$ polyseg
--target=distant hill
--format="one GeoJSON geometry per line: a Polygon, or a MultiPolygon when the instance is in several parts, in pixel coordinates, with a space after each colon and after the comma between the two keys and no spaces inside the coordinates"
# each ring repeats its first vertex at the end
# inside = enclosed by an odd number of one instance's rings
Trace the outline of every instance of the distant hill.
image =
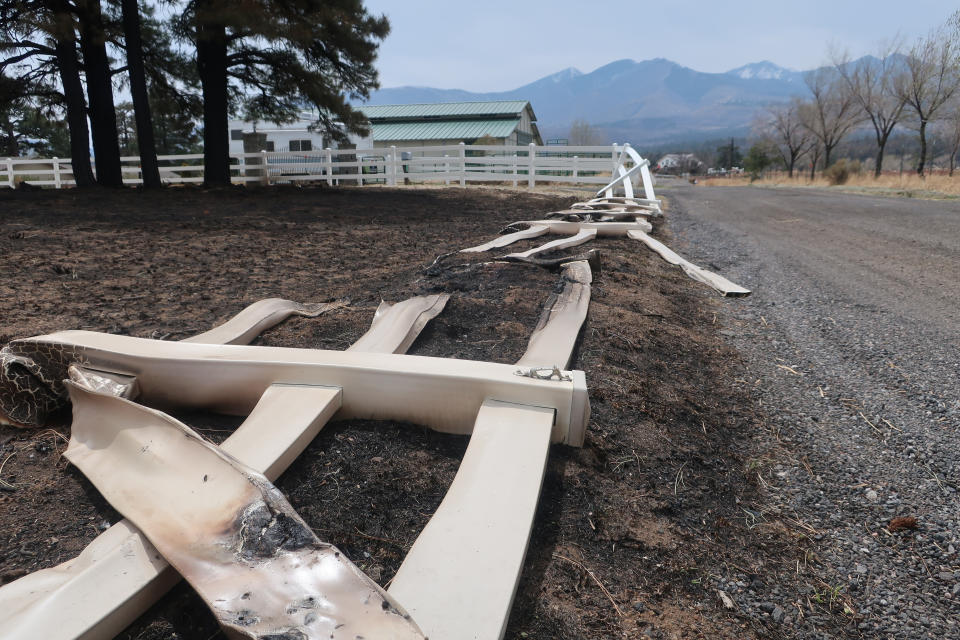
{"type": "Polygon", "coordinates": [[[603,131],[611,141],[651,144],[683,139],[746,135],[757,110],[773,102],[786,101],[790,96],[806,92],[802,72],[786,69],[767,61],[750,64],[724,73],[705,73],[659,58],[638,62],[627,59],[612,62],[588,73],[568,68],[512,90],[486,93],[418,87],[385,88],[375,92],[367,104],[399,104],[485,100],[523,99],[531,102],[544,138],[566,137],[572,120],[583,118],[603,131]]]}

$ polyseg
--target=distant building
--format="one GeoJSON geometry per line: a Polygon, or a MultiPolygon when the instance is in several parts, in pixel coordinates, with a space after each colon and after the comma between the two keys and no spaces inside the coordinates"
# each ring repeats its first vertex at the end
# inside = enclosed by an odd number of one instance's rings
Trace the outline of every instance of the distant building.
{"type": "Polygon", "coordinates": [[[656,170],[665,173],[695,173],[701,171],[704,164],[694,154],[688,153],[672,153],[662,156],[655,166],[656,170]]]}
{"type": "Polygon", "coordinates": [[[413,147],[457,144],[461,142],[474,145],[479,139],[488,144],[525,145],[530,143],[543,144],[536,122],[536,118],[529,101],[490,101],[485,102],[436,103],[426,104],[364,106],[359,108],[370,120],[374,147],[379,148],[394,146],[413,147]]]}
{"type": "MultiPolygon", "coordinates": [[[[248,122],[240,120],[230,120],[229,125],[230,153],[244,153],[244,134],[263,133],[263,148],[255,151],[302,152],[321,150],[327,147],[336,148],[341,147],[331,140],[326,140],[320,132],[309,130],[317,120],[317,114],[309,111],[300,113],[296,121],[288,123],[256,122],[248,122]]],[[[372,139],[351,135],[350,142],[354,148],[372,148],[372,139]]]]}
{"type": "Polygon", "coordinates": [[[488,102],[474,102],[363,106],[358,108],[370,120],[371,130],[369,137],[350,136],[349,145],[338,145],[310,129],[317,119],[316,113],[303,112],[295,122],[283,123],[233,121],[229,122],[231,154],[244,152],[244,134],[259,133],[265,151],[302,152],[319,150],[325,148],[354,148],[423,147],[463,143],[470,144],[480,143],[502,145],[543,144],[530,103],[526,101],[492,101],[488,102]]]}

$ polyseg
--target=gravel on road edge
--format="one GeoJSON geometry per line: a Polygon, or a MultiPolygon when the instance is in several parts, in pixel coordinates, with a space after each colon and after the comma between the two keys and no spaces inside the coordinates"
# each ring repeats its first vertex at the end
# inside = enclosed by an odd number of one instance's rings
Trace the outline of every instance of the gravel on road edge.
{"type": "Polygon", "coordinates": [[[788,637],[960,638],[960,497],[960,440],[957,429],[960,405],[941,391],[960,388],[960,371],[956,365],[956,338],[915,324],[809,276],[806,266],[722,219],[714,219],[704,198],[707,190],[683,187],[665,192],[671,204],[667,219],[680,244],[673,248],[692,261],[754,290],[753,297],[722,306],[723,337],[744,356],[741,380],[766,415],[768,431],[758,437],[765,454],[758,456],[757,469],[769,502],[758,517],[776,517],[806,532],[813,546],[797,564],[795,585],[784,588],[780,601],[764,600],[749,589],[726,590],[740,607],[754,617],[794,615],[788,637]],[[895,518],[916,518],[916,527],[897,529],[895,518]],[[808,615],[825,602],[826,615],[808,615]]]}

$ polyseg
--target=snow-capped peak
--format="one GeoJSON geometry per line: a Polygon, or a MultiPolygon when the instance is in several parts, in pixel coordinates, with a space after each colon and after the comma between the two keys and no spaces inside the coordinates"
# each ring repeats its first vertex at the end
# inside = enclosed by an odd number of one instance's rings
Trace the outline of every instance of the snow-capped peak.
{"type": "Polygon", "coordinates": [[[794,73],[792,70],[781,67],[769,61],[764,60],[760,62],[748,64],[726,72],[730,75],[734,75],[743,79],[758,79],[769,80],[782,79],[794,73]]]}

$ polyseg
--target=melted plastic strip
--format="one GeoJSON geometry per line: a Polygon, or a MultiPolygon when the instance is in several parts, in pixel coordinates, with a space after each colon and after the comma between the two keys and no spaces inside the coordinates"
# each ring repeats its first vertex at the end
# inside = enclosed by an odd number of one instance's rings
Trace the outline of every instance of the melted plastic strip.
{"type": "Polygon", "coordinates": [[[726,296],[745,296],[750,295],[751,291],[726,279],[719,275],[696,266],[677,254],[662,243],[643,232],[637,231],[630,231],[627,236],[642,242],[668,262],[681,267],[690,278],[706,284],[726,296]]]}
{"type": "Polygon", "coordinates": [[[527,229],[512,233],[502,235],[484,244],[461,250],[460,253],[481,252],[490,251],[490,250],[503,247],[518,241],[535,237],[548,233],[549,227],[539,223],[534,223],[527,229]]]}
{"type": "Polygon", "coordinates": [[[315,317],[328,311],[346,306],[346,302],[340,301],[328,303],[300,303],[284,299],[270,298],[253,303],[226,322],[210,330],[183,340],[185,342],[214,344],[247,344],[264,331],[284,321],[292,315],[298,315],[306,317],[315,317]]]}
{"type": "Polygon", "coordinates": [[[70,445],[65,453],[117,510],[129,518],[202,597],[231,637],[258,639],[277,637],[328,638],[335,632],[351,637],[423,638],[421,632],[402,608],[333,546],[320,541],[268,479],[206,441],[187,426],[162,413],[116,397],[98,394],[68,383],[74,412],[70,445]]]}
{"type": "Polygon", "coordinates": [[[414,297],[395,304],[381,302],[375,314],[371,329],[346,350],[355,351],[381,353],[405,353],[414,342],[428,322],[441,313],[449,299],[449,294],[414,297]]]}
{"type": "Polygon", "coordinates": [[[580,330],[586,318],[589,307],[592,277],[589,263],[585,261],[577,261],[564,264],[561,271],[563,287],[559,293],[552,294],[546,304],[536,327],[531,335],[526,352],[516,364],[520,366],[533,367],[557,367],[564,370],[569,366],[580,330]]]}
{"type": "Polygon", "coordinates": [[[647,232],[652,230],[652,225],[645,220],[638,220],[626,222],[588,222],[553,220],[537,220],[535,221],[525,221],[526,224],[548,227],[551,234],[572,234],[587,229],[595,229],[598,236],[622,236],[632,229],[647,232]]]}
{"type": "Polygon", "coordinates": [[[553,414],[549,409],[487,400],[479,410],[468,447],[455,477],[444,499],[410,550],[389,588],[389,593],[404,605],[428,637],[446,640],[497,640],[503,636],[521,572],[547,460],[553,414]]]}
{"type": "Polygon", "coordinates": [[[570,237],[560,239],[549,242],[524,252],[509,254],[505,257],[516,258],[527,258],[537,254],[549,251],[563,249],[580,245],[592,240],[596,237],[597,233],[596,229],[587,228],[570,237]]]}

